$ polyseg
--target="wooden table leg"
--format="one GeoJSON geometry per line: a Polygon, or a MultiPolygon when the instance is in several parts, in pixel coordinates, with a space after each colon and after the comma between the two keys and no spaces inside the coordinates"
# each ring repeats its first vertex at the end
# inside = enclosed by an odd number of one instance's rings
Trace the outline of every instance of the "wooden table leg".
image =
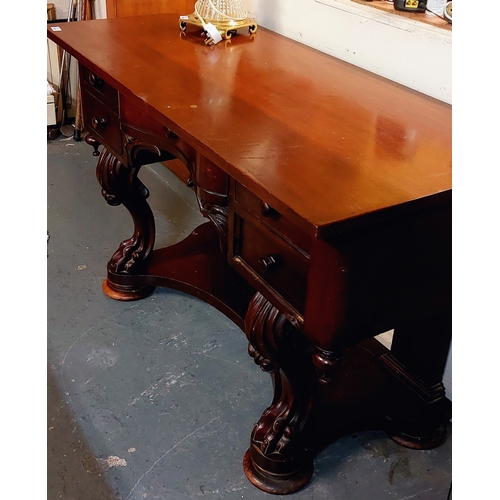
{"type": "Polygon", "coordinates": [[[98,161],[96,171],[97,178],[102,188],[102,194],[109,205],[116,206],[123,204],[130,213],[134,223],[134,232],[132,236],[121,243],[113,255],[107,266],[108,276],[103,283],[103,290],[106,295],[114,299],[126,301],[141,299],[152,293],[155,287],[148,285],[136,284],[129,284],[125,285],[113,282],[112,275],[117,274],[133,275],[140,273],[147,265],[155,241],[155,228],[154,217],[147,201],[149,194],[148,190],[137,177],[140,166],[133,167],[124,164],[107,150],[103,148],[98,161]]]}
{"type": "Polygon", "coordinates": [[[313,387],[316,382],[314,368],[310,357],[299,343],[301,337],[284,316],[259,293],[256,293],[250,303],[245,320],[245,332],[249,341],[249,353],[263,370],[270,373],[273,381],[274,395],[271,406],[265,410],[252,432],[250,447],[244,456],[244,471],[249,480],[258,488],[269,493],[280,494],[292,493],[302,488],[310,481],[313,471],[313,458],[308,452],[302,440],[302,433],[310,411],[314,392],[313,387]]]}
{"type": "Polygon", "coordinates": [[[405,446],[416,449],[426,449],[436,447],[444,441],[446,434],[446,421],[450,418],[444,387],[442,381],[451,340],[451,310],[447,310],[415,321],[395,329],[391,351],[380,358],[386,367],[390,371],[423,401],[422,412],[400,421],[394,421],[392,430],[388,433],[394,440],[405,446]]]}

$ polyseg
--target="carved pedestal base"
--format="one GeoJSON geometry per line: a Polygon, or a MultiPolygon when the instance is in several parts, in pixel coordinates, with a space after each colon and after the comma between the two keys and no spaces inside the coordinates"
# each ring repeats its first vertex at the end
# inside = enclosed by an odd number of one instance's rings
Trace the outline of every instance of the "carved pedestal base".
{"type": "Polygon", "coordinates": [[[262,369],[271,374],[274,390],[273,402],[264,412],[252,431],[250,445],[243,459],[244,472],[251,483],[263,491],[274,494],[288,494],[296,492],[308,484],[313,474],[313,459],[324,448],[343,436],[366,429],[383,431],[397,443],[413,449],[428,449],[440,445],[446,437],[446,423],[450,417],[449,410],[450,402],[445,398],[442,386],[430,386],[427,398],[422,397],[422,390],[415,390],[419,380],[408,373],[403,377],[394,377],[394,371],[403,369],[383,346],[374,339],[368,339],[341,353],[327,351],[308,344],[297,330],[260,293],[256,293],[249,304],[244,326],[249,342],[249,354],[262,369]]]}

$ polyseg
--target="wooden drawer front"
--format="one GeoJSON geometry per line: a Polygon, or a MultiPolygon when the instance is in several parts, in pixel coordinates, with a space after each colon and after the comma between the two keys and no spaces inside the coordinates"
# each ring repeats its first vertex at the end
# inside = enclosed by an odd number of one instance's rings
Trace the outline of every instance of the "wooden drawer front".
{"type": "Polygon", "coordinates": [[[113,87],[102,79],[87,69],[86,67],[80,66],[81,70],[81,76],[82,88],[94,95],[108,106],[113,112],[118,113],[118,91],[113,87]]]}
{"type": "Polygon", "coordinates": [[[235,214],[234,219],[235,226],[232,258],[236,266],[241,265],[249,271],[253,278],[258,277],[259,281],[275,295],[277,295],[303,315],[305,302],[307,276],[309,259],[297,251],[267,228],[251,219],[244,219],[235,214]]]}
{"type": "Polygon", "coordinates": [[[103,103],[87,91],[83,89],[82,94],[82,102],[84,125],[88,132],[102,139],[103,144],[109,147],[119,154],[122,155],[122,147],[121,134],[118,116],[110,110],[108,106],[103,103]]]}
{"type": "Polygon", "coordinates": [[[276,210],[268,204],[264,203],[261,199],[239,183],[235,182],[234,189],[234,200],[236,204],[282,235],[292,244],[309,255],[311,244],[311,237],[283,216],[276,210]]]}

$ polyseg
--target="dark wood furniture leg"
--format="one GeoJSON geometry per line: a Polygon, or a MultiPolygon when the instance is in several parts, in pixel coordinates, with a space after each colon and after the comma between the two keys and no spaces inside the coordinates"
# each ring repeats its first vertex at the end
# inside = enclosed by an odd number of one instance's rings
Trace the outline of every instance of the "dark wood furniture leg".
{"type": "Polygon", "coordinates": [[[155,228],[154,217],[147,201],[150,192],[138,178],[139,166],[129,166],[124,164],[104,147],[99,157],[96,170],[97,178],[102,188],[102,194],[109,205],[116,206],[123,204],[130,213],[134,223],[134,232],[132,236],[121,243],[113,255],[107,266],[108,275],[104,281],[102,287],[105,294],[113,299],[126,301],[141,299],[152,293],[155,287],[148,285],[137,285],[120,283],[119,277],[123,275],[127,276],[141,273],[146,267],[155,241],[155,228]]]}
{"type": "Polygon", "coordinates": [[[250,303],[245,320],[245,332],[249,341],[249,353],[263,370],[270,373],[273,381],[274,395],[272,403],[264,412],[252,431],[250,446],[244,457],[244,471],[250,481],[261,490],[275,494],[289,494],[301,489],[310,481],[313,471],[313,458],[306,448],[302,438],[302,433],[310,411],[314,393],[315,373],[311,358],[301,340],[301,335],[273,305],[257,292],[250,303]]]}
{"type": "Polygon", "coordinates": [[[394,330],[394,335],[390,352],[381,356],[381,361],[390,372],[413,393],[417,395],[422,402],[421,411],[413,413],[409,418],[408,414],[401,420],[395,415],[388,431],[388,435],[398,443],[409,448],[418,449],[429,449],[440,445],[446,439],[446,421],[451,417],[450,413],[449,402],[446,398],[444,386],[442,381],[451,339],[451,310],[447,310],[418,320],[394,330]]]}
{"type": "Polygon", "coordinates": [[[102,195],[109,204],[115,206],[122,204],[130,213],[134,222],[134,234],[122,242],[108,263],[108,277],[103,281],[102,289],[107,296],[117,300],[133,300],[142,299],[152,293],[155,287],[151,286],[123,284],[113,278],[117,275],[138,274],[146,268],[155,241],[155,225],[153,213],[147,201],[149,194],[148,190],[137,176],[140,168],[125,165],[104,147],[99,157],[96,173],[98,181],[102,188],[102,195]]]}
{"type": "Polygon", "coordinates": [[[395,329],[391,350],[381,357],[383,364],[403,383],[423,401],[421,412],[415,413],[409,419],[407,415],[399,422],[396,416],[391,425],[392,429],[388,433],[390,437],[400,444],[415,449],[428,449],[440,445],[446,437],[446,421],[451,417],[449,403],[445,396],[445,389],[442,381],[450,345],[452,328],[451,321],[451,309],[426,317],[395,329]]]}

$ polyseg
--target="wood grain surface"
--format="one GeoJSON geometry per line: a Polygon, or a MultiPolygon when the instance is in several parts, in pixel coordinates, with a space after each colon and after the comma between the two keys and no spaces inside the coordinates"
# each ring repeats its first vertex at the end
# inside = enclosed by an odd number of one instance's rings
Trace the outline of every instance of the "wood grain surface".
{"type": "Polygon", "coordinates": [[[48,35],[98,75],[103,76],[120,92],[138,100],[138,105],[185,140],[233,177],[304,228],[322,228],[380,211],[393,211],[409,204],[430,203],[451,195],[451,106],[387,80],[262,28],[253,38],[244,32],[215,46],[206,46],[197,30],[181,35],[178,25],[178,16],[167,14],[79,22],[61,26],[61,32],[53,32],[48,26],[48,35]]]}

